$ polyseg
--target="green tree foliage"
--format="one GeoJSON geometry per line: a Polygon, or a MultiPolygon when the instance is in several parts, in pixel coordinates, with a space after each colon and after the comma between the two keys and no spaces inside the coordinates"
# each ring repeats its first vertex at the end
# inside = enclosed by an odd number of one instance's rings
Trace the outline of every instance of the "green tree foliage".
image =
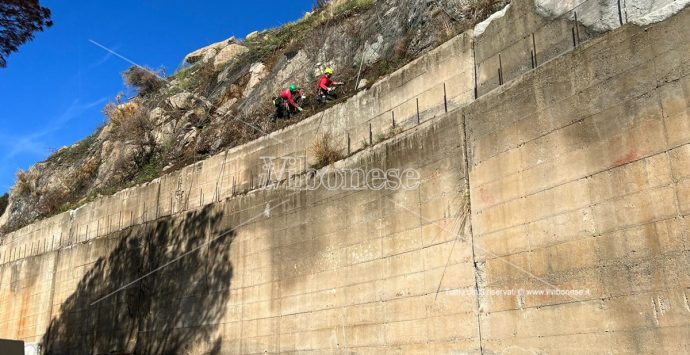
{"type": "Polygon", "coordinates": [[[38,0],[2,0],[0,3],[0,67],[6,67],[7,64],[6,59],[10,54],[17,51],[20,46],[34,38],[34,33],[42,31],[47,27],[52,26],[51,13],[49,9],[41,6],[38,0]]]}
{"type": "Polygon", "coordinates": [[[9,196],[6,192],[4,195],[0,196],[0,216],[4,213],[8,205],[9,196]]]}

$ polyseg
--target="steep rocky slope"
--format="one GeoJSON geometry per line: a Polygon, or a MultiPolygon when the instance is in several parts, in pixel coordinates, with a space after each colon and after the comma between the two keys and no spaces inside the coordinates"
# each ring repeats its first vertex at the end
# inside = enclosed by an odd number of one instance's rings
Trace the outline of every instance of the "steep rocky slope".
{"type": "Polygon", "coordinates": [[[100,195],[111,194],[125,187],[144,182],[226,148],[238,145],[296,122],[327,107],[313,101],[318,76],[327,65],[336,68],[338,78],[346,82],[339,93],[343,100],[391,72],[501,9],[509,1],[497,0],[335,0],[297,21],[278,28],[253,33],[242,40],[232,38],[197,50],[185,58],[187,66],[170,77],[161,80],[142,68],[133,67],[124,75],[127,83],[138,89],[139,95],[124,104],[119,98],[103,110],[110,120],[91,136],[73,146],[63,148],[26,172],[19,172],[17,182],[10,194],[8,210],[0,219],[1,233],[15,230],[36,220],[80,205],[100,195]],[[291,83],[303,86],[309,98],[304,114],[290,120],[271,122],[272,96],[291,83]]]}

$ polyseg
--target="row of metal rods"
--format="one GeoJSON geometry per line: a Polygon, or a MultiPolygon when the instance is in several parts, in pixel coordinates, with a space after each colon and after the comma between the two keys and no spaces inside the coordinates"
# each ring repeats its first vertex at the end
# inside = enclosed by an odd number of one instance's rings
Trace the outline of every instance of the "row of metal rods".
{"type": "MultiPolygon", "coordinates": [[[[443,93],[444,106],[444,112],[447,113],[449,109],[448,105],[447,94],[447,89],[445,81],[443,84],[444,94],[443,93]]],[[[418,126],[421,122],[421,116],[420,109],[419,98],[416,98],[416,122],[418,126]]],[[[373,126],[371,122],[369,122],[368,141],[368,145],[373,145],[373,126]]],[[[351,137],[349,132],[346,133],[346,138],[347,154],[350,155],[351,153],[351,137]]],[[[391,122],[392,128],[396,128],[397,123],[396,120],[395,111],[391,109],[391,122]]]]}
{"type": "MultiPolygon", "coordinates": [[[[571,29],[573,48],[577,48],[581,42],[581,38],[579,28],[579,24],[577,12],[573,12],[574,16],[574,25],[571,29]]],[[[532,46],[530,50],[530,54],[531,68],[534,69],[538,67],[537,51],[535,35],[534,33],[531,34],[532,46]]],[[[504,71],[502,57],[502,53],[498,53],[498,59],[499,65],[497,71],[498,82],[499,86],[505,83],[504,71]]],[[[475,76],[475,99],[479,97],[478,90],[478,79],[476,74],[475,76]]],[[[619,0],[619,16],[621,25],[623,25],[623,19],[621,7],[619,0]]]]}

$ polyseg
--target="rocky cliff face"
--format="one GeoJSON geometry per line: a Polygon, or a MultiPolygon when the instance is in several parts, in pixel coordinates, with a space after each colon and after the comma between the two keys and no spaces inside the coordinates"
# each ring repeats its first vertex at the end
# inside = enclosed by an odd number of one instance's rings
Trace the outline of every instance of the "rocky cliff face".
{"type": "Polygon", "coordinates": [[[0,220],[3,232],[14,230],[35,220],[75,207],[100,195],[110,194],[133,184],[142,183],[221,150],[238,145],[296,122],[326,108],[313,102],[318,77],[325,67],[334,66],[338,79],[346,82],[339,95],[344,99],[480,21],[504,6],[509,1],[426,0],[339,0],[283,27],[253,33],[243,40],[233,38],[207,46],[187,55],[185,68],[171,76],[160,80],[142,75],[128,78],[128,82],[139,89],[139,95],[127,103],[111,104],[105,111],[109,118],[108,123],[84,141],[62,149],[46,160],[19,174],[17,183],[11,192],[7,210],[0,220]],[[272,122],[272,96],[292,83],[304,87],[309,98],[302,115],[291,120],[272,122]]]}

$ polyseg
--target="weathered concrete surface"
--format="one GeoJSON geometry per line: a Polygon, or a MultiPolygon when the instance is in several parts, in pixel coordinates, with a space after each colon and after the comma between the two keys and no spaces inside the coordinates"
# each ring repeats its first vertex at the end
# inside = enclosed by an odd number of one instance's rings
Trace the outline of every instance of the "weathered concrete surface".
{"type": "Polygon", "coordinates": [[[460,111],[408,134],[339,163],[337,167],[402,168],[414,166],[422,174],[420,187],[409,191],[330,191],[323,189],[312,191],[262,190],[213,204],[197,211],[159,219],[64,249],[5,264],[2,287],[3,336],[42,340],[47,351],[74,353],[140,352],[149,353],[220,351],[226,353],[251,353],[305,351],[387,351],[393,349],[439,353],[458,349],[479,351],[476,299],[457,296],[457,290],[475,286],[470,239],[460,111]],[[222,233],[231,233],[108,299],[97,301],[131,281],[222,233]],[[5,324],[32,324],[31,330],[6,328],[5,324]],[[44,337],[42,331],[50,320],[50,327],[44,337]],[[40,316],[42,324],[33,320],[34,315],[40,316]],[[37,303],[49,309],[35,309],[37,303]],[[17,299],[18,294],[32,299],[17,299]]]}
{"type": "Polygon", "coordinates": [[[661,21],[678,12],[690,4],[688,0],[630,0],[626,1],[608,0],[513,0],[505,12],[490,21],[490,25],[485,28],[486,22],[478,25],[475,52],[477,72],[477,91],[479,96],[483,95],[531,70],[535,67],[575,49],[590,39],[629,23],[648,25],[661,21]]]}
{"type": "MultiPolygon", "coordinates": [[[[347,102],[298,125],[194,165],[152,183],[99,200],[80,209],[45,220],[12,234],[0,248],[0,337],[42,343],[49,353],[263,353],[267,352],[368,353],[690,353],[690,254],[686,217],[690,211],[690,32],[690,11],[686,10],[668,20],[644,29],[629,25],[582,44],[573,50],[472,101],[474,71],[471,33],[461,36],[347,102]],[[341,151],[360,149],[368,138],[391,130],[393,121],[404,132],[321,171],[349,168],[415,169],[421,174],[421,184],[412,190],[273,190],[270,185],[287,176],[266,178],[261,156],[307,155],[315,137],[328,131],[341,151]],[[502,290],[589,290],[586,295],[478,295],[473,291],[502,290]],[[442,100],[444,83],[449,112],[442,100]],[[417,97],[421,108],[417,124],[417,97]]],[[[502,36],[503,21],[516,21],[510,11],[494,22],[474,45],[478,59],[492,57],[491,36],[502,36]]],[[[290,169],[304,183],[306,163],[300,161],[290,169]]]]}
{"type": "Polygon", "coordinates": [[[686,353],[690,352],[690,310],[688,303],[690,280],[690,246],[687,221],[689,160],[690,66],[690,11],[681,14],[647,29],[628,26],[594,40],[567,56],[561,57],[472,104],[464,111],[467,123],[474,248],[481,268],[480,287],[502,289],[589,289],[591,294],[573,297],[535,296],[488,297],[481,300],[482,347],[489,353],[517,349],[528,352],[565,353],[686,353]]]}
{"type": "MultiPolygon", "coordinates": [[[[539,65],[570,51],[574,48],[573,37],[574,30],[576,30],[577,43],[585,42],[597,34],[566,16],[555,18],[547,18],[537,13],[534,1],[530,0],[514,0],[511,4],[504,16],[491,22],[482,35],[475,40],[475,52],[477,76],[477,89],[479,97],[512,80],[532,70],[534,66],[539,65]]],[[[588,5],[596,0],[587,0],[588,5]]],[[[573,3],[569,10],[578,5],[573,3]]]]}

